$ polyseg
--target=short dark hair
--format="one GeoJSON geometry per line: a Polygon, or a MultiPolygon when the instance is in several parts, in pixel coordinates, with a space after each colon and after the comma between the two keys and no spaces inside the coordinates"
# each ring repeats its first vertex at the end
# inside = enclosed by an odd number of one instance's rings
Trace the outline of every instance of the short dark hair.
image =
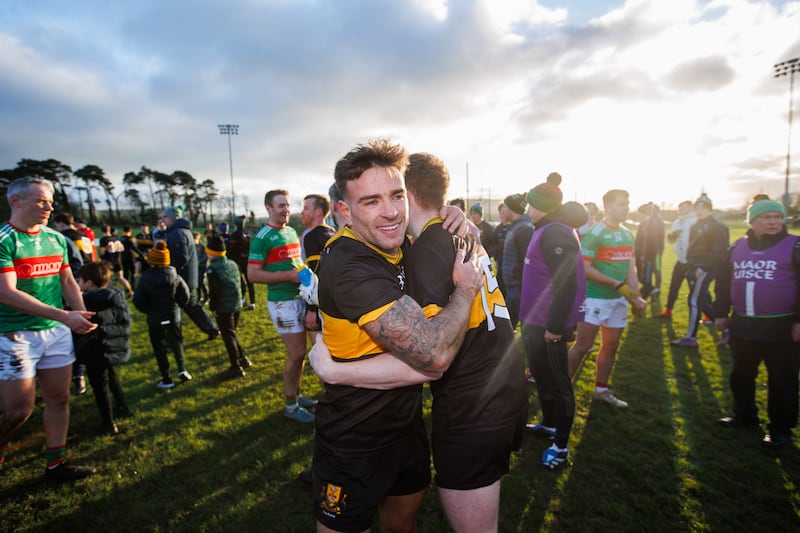
{"type": "Polygon", "coordinates": [[[63,212],[56,215],[53,220],[56,223],[61,223],[69,225],[73,225],[74,221],[74,217],[70,214],[66,212],[63,212]]]}
{"type": "Polygon", "coordinates": [[[449,203],[449,205],[452,205],[457,207],[463,211],[466,211],[466,203],[464,199],[460,197],[452,199],[449,203]]]}
{"type": "Polygon", "coordinates": [[[342,198],[347,198],[346,189],[347,182],[358,179],[365,171],[373,167],[394,168],[403,176],[408,165],[408,156],[404,147],[386,138],[379,138],[370,141],[366,144],[359,144],[338,161],[335,167],[334,175],[337,188],[342,198]]]}
{"type": "Polygon", "coordinates": [[[436,209],[444,205],[450,181],[449,171],[443,162],[434,155],[427,153],[414,153],[409,158],[409,164],[405,174],[406,188],[413,193],[418,204],[425,209],[436,209]]]}
{"type": "Polygon", "coordinates": [[[330,202],[328,198],[322,195],[318,194],[310,194],[304,197],[304,201],[309,199],[313,200],[313,204],[315,209],[321,209],[322,211],[323,217],[327,217],[330,212],[330,202]]]}
{"type": "Polygon", "coordinates": [[[628,199],[630,194],[625,190],[619,189],[612,189],[607,192],[603,195],[602,199],[604,206],[606,206],[611,203],[621,198],[628,199]]]}
{"type": "Polygon", "coordinates": [[[265,205],[269,205],[272,206],[272,202],[275,196],[282,195],[289,197],[289,194],[287,190],[279,189],[275,189],[277,190],[272,190],[268,191],[265,195],[264,201],[265,205]]]}
{"type": "Polygon", "coordinates": [[[106,261],[99,261],[86,263],[80,267],[76,275],[76,278],[91,282],[98,287],[106,287],[111,279],[112,271],[112,267],[110,263],[106,261]]]}

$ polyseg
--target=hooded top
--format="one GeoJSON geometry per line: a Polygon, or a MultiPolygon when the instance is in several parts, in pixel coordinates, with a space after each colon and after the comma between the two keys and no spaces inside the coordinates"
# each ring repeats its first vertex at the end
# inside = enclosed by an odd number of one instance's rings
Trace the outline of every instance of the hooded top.
{"type": "Polygon", "coordinates": [[[177,220],[167,231],[166,241],[170,252],[171,264],[175,269],[180,277],[184,280],[193,292],[198,286],[198,258],[193,235],[191,231],[191,223],[185,217],[177,220]]]}

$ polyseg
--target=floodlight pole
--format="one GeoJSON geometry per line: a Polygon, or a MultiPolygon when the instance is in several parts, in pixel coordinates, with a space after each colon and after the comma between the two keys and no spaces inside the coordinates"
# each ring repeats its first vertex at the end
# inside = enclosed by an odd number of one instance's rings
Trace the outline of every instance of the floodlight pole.
{"type": "Polygon", "coordinates": [[[231,188],[231,216],[232,218],[236,216],[235,205],[234,178],[233,173],[231,139],[231,135],[238,135],[238,130],[239,126],[235,124],[218,124],[219,133],[228,137],[229,157],[231,188]]]}
{"type": "Polygon", "coordinates": [[[791,134],[793,114],[793,87],[794,76],[795,72],[800,72],[800,56],[774,65],[774,77],[789,76],[790,82],[789,108],[788,117],[788,136],[786,162],[785,185],[785,190],[783,200],[784,205],[788,211],[791,203],[789,193],[789,189],[791,142],[791,134]]]}

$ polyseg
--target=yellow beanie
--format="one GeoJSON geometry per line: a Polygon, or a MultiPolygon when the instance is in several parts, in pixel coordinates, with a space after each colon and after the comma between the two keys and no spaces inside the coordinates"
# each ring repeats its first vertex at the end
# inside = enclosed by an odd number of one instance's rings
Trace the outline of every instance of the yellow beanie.
{"type": "Polygon", "coordinates": [[[150,265],[157,266],[169,266],[171,262],[170,253],[165,241],[160,241],[148,252],[147,261],[150,265]]]}

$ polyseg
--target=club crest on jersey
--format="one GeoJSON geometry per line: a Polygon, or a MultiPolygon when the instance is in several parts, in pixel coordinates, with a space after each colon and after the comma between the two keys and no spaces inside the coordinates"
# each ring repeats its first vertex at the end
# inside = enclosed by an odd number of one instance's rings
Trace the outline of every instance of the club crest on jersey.
{"type": "Polygon", "coordinates": [[[401,265],[400,270],[400,271],[397,276],[398,282],[400,286],[401,290],[405,291],[404,285],[405,287],[405,276],[404,269],[401,265]]]}
{"type": "Polygon", "coordinates": [[[327,483],[322,487],[323,495],[321,506],[324,513],[332,517],[334,517],[342,514],[346,506],[347,494],[344,492],[342,487],[327,483]]]}

